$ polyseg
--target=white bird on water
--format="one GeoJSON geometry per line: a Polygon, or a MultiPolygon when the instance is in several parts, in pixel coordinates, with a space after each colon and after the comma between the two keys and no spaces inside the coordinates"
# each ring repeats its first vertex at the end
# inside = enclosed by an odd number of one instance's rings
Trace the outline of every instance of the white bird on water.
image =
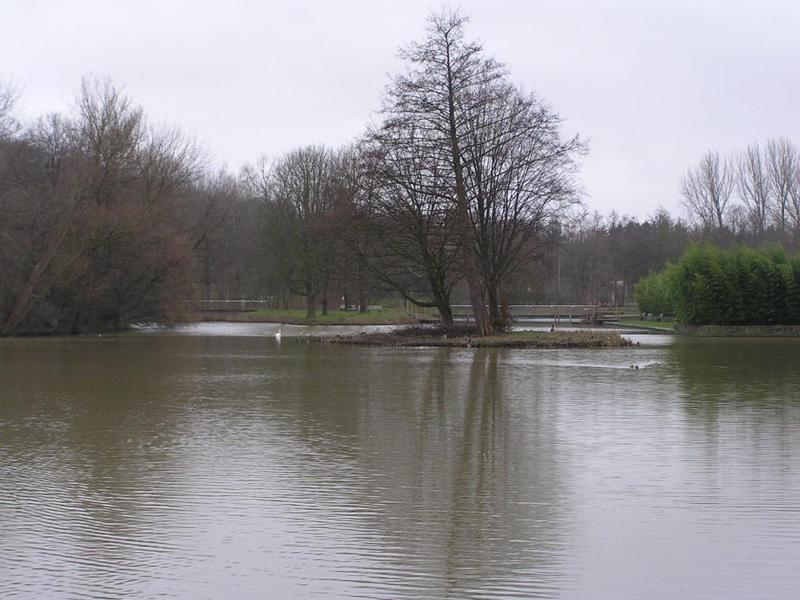
{"type": "Polygon", "coordinates": [[[276,341],[280,342],[281,340],[281,330],[279,327],[279,330],[275,333],[275,337],[276,341]]]}

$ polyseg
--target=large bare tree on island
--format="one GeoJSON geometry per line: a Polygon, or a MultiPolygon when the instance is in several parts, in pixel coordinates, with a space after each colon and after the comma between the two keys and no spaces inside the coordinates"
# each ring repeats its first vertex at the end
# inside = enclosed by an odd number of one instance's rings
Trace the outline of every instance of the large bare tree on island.
{"type": "MultiPolygon", "coordinates": [[[[467,286],[478,334],[490,335],[496,331],[497,295],[502,279],[520,262],[521,254],[548,218],[574,199],[572,177],[575,156],[584,149],[577,138],[562,140],[558,133],[560,120],[534,96],[525,94],[509,82],[506,67],[485,54],[481,45],[466,38],[464,30],[467,18],[456,12],[445,12],[429,17],[427,37],[400,51],[406,70],[392,78],[385,95],[381,123],[371,136],[390,148],[408,148],[409,131],[413,131],[415,158],[421,169],[434,170],[445,157],[448,165],[442,186],[425,190],[451,203],[461,265],[467,286]]],[[[416,184],[409,180],[408,187],[415,188],[416,184]]]]}
{"type": "Polygon", "coordinates": [[[523,265],[539,256],[542,245],[548,241],[546,230],[562,220],[570,207],[578,201],[574,177],[576,167],[575,158],[586,149],[577,137],[562,139],[559,131],[560,119],[534,95],[522,93],[513,86],[503,83],[486,92],[487,103],[472,115],[474,122],[469,129],[471,137],[464,150],[468,187],[472,199],[471,214],[476,235],[476,250],[486,285],[488,304],[492,320],[500,322],[500,291],[504,280],[523,265]]]}

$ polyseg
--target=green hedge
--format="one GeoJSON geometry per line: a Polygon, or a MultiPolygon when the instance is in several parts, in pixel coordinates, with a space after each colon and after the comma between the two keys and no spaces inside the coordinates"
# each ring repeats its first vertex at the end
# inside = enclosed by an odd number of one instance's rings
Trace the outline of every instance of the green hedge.
{"type": "Polygon", "coordinates": [[[672,267],[668,267],[666,270],[660,273],[652,274],[640,280],[635,287],[635,298],[641,312],[657,315],[675,315],[674,303],[672,297],[672,287],[669,280],[672,267]]]}
{"type": "Polygon", "coordinates": [[[692,325],[800,325],[800,257],[789,258],[781,248],[759,250],[743,247],[725,251],[713,245],[692,246],[677,264],[660,273],[645,278],[636,287],[637,302],[643,312],[675,314],[680,322],[692,325]]]}

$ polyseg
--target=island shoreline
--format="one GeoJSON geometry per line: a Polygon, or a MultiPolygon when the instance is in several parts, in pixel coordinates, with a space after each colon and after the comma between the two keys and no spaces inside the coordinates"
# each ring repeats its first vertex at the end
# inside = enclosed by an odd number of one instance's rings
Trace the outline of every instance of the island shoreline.
{"type": "Polygon", "coordinates": [[[309,339],[312,343],[382,347],[437,347],[460,348],[527,348],[550,349],[583,348],[619,348],[636,346],[634,342],[614,331],[543,331],[511,332],[490,336],[482,337],[475,335],[473,331],[464,327],[446,328],[433,328],[411,327],[390,332],[369,332],[350,335],[335,335],[309,339]]]}

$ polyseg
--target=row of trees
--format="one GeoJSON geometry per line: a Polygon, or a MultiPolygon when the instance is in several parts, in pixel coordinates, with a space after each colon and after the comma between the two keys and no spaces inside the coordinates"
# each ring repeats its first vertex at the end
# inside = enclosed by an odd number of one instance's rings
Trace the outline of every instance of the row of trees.
{"type": "Polygon", "coordinates": [[[763,146],[754,143],[739,153],[725,154],[715,151],[707,152],[696,166],[688,170],[683,179],[682,190],[684,204],[690,215],[707,230],[718,232],[721,236],[726,231],[748,231],[763,239],[783,240],[800,238],[800,148],[788,139],[771,139],[763,146]]]}
{"type": "Polygon", "coordinates": [[[559,117],[536,96],[522,91],[509,82],[505,67],[485,55],[481,47],[464,38],[465,19],[457,14],[447,13],[430,18],[427,38],[401,52],[406,67],[388,86],[379,120],[354,146],[333,151],[322,147],[301,148],[273,161],[262,161],[245,172],[250,191],[265,203],[275,259],[273,266],[292,293],[305,296],[309,317],[314,313],[317,297],[326,298],[333,281],[353,281],[361,296],[372,282],[396,291],[415,304],[437,308],[444,323],[451,323],[450,297],[454,286],[463,281],[480,334],[491,334],[499,322],[504,282],[535,256],[544,232],[565,216],[567,209],[577,201],[574,182],[575,160],[585,149],[578,138],[562,138],[559,117]]]}
{"type": "Polygon", "coordinates": [[[405,67],[391,79],[375,122],[359,139],[344,148],[304,147],[248,166],[238,175],[211,172],[193,140],[173,129],[154,127],[139,108],[108,82],[84,81],[71,114],[46,116],[26,126],[14,119],[14,96],[9,86],[0,85],[0,334],[37,331],[75,332],[120,327],[136,321],[175,323],[193,298],[268,298],[287,308],[294,297],[303,297],[309,317],[332,301],[366,308],[370,298],[392,292],[419,306],[435,308],[445,323],[452,322],[452,301],[470,302],[480,334],[490,334],[502,321],[503,303],[631,303],[634,282],[678,259],[692,242],[709,240],[728,245],[776,240],[795,247],[800,238],[798,149],[783,139],[752,147],[735,159],[710,152],[684,179],[683,195],[694,224],[687,224],[662,211],[645,220],[586,214],[578,201],[575,168],[586,147],[577,137],[563,137],[559,116],[538,97],[512,84],[506,69],[465,36],[465,19],[456,12],[431,17],[426,37],[400,52],[405,67]]]}
{"type": "MultiPolygon", "coordinates": [[[[606,217],[578,212],[549,232],[543,252],[537,261],[511,278],[506,286],[509,299],[515,303],[574,303],[628,305],[634,303],[634,286],[649,274],[661,271],[666,266],[677,262],[691,245],[713,244],[723,249],[734,249],[740,246],[755,248],[768,247],[784,247],[789,254],[800,252],[800,238],[759,235],[750,229],[724,230],[709,230],[700,224],[676,218],[662,209],[642,220],[613,214],[606,217]]],[[[643,312],[671,314],[671,309],[647,302],[642,308],[643,312]]],[[[638,289],[635,300],[641,303],[638,289]]]]}
{"type": "Polygon", "coordinates": [[[633,288],[635,283],[651,272],[662,269],[666,263],[678,260],[692,240],[702,238],[702,232],[673,217],[664,210],[659,210],[653,215],[643,220],[611,214],[607,217],[579,212],[561,223],[551,236],[540,260],[536,262],[531,271],[518,279],[512,299],[516,303],[598,304],[627,305],[633,303],[633,288]]]}
{"type": "Polygon", "coordinates": [[[578,138],[562,138],[559,118],[540,98],[511,84],[506,68],[465,37],[465,17],[448,11],[431,17],[426,38],[403,49],[404,70],[390,80],[377,123],[347,148],[305,147],[246,168],[240,177],[210,173],[196,144],[176,130],[153,127],[140,109],[108,82],[85,81],[70,115],[47,115],[24,127],[13,119],[14,97],[7,86],[0,86],[0,326],[0,333],[47,331],[74,332],[119,327],[136,321],[175,322],[192,296],[267,296],[284,303],[293,295],[304,296],[310,317],[320,302],[324,311],[334,289],[352,297],[365,309],[369,294],[394,290],[412,303],[436,307],[445,322],[451,322],[450,295],[458,284],[467,292],[480,334],[492,334],[500,319],[500,306],[511,277],[540,253],[542,242],[577,200],[574,180],[577,158],[586,150],[578,138]]]}
{"type": "Polygon", "coordinates": [[[561,137],[558,118],[543,102],[510,84],[505,69],[463,36],[464,19],[448,13],[431,19],[427,38],[401,52],[407,68],[390,82],[378,123],[354,146],[334,151],[309,147],[249,170],[250,194],[261,198],[271,214],[272,271],[289,292],[302,294],[312,315],[316,301],[333,289],[355,291],[362,307],[370,291],[392,289],[414,304],[436,308],[446,323],[452,320],[451,297],[469,300],[481,331],[488,331],[501,321],[502,302],[543,302],[632,303],[634,282],[680,257],[690,243],[711,240],[726,246],[777,241],[796,247],[800,234],[796,226],[798,165],[796,147],[784,140],[770,141],[764,150],[754,145],[736,160],[712,153],[687,174],[682,187],[691,222],[685,223],[662,211],[643,221],[611,215],[608,219],[584,214],[577,202],[574,183],[575,161],[585,149],[578,139],[561,137]],[[307,190],[289,195],[286,190],[307,190]]]}
{"type": "Polygon", "coordinates": [[[636,293],[643,310],[655,313],[675,314],[680,322],[695,325],[800,325],[800,256],[789,257],[781,248],[758,250],[742,246],[726,250],[712,245],[695,245],[690,248],[678,263],[641,281],[637,287],[636,293]]]}

